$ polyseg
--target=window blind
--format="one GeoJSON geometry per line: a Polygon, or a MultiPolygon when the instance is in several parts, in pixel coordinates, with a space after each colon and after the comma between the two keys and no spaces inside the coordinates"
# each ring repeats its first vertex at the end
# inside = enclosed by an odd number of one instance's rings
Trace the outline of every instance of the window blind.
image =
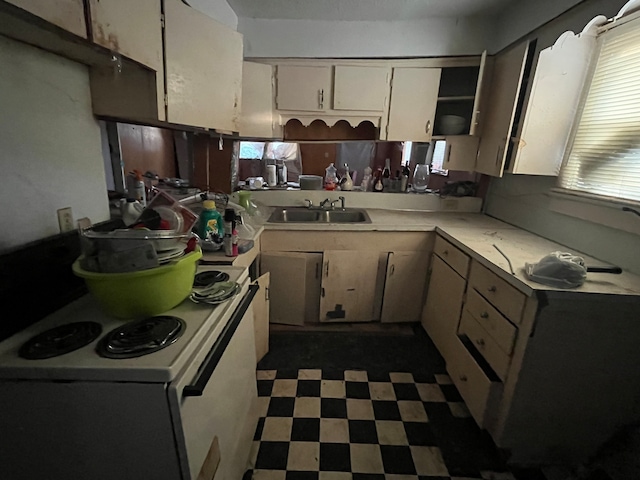
{"type": "Polygon", "coordinates": [[[604,33],[599,37],[600,47],[597,61],[570,149],[560,174],[559,183],[560,188],[598,195],[640,202],[640,34],[639,21],[632,21],[604,33]]]}

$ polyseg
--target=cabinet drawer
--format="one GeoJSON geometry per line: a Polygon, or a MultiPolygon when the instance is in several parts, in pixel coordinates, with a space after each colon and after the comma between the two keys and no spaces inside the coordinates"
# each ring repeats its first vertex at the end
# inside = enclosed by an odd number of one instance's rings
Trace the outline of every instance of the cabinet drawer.
{"type": "Polygon", "coordinates": [[[504,352],[509,356],[512,352],[518,329],[475,290],[472,288],[467,291],[467,297],[465,307],[475,319],[491,336],[504,352]]]}
{"type": "Polygon", "coordinates": [[[438,236],[435,241],[434,252],[455,270],[460,275],[464,278],[467,278],[470,260],[470,258],[460,250],[444,239],[438,236]]]}
{"type": "Polygon", "coordinates": [[[502,384],[494,373],[482,368],[458,336],[456,339],[456,356],[447,362],[447,370],[453,382],[458,389],[474,419],[481,428],[485,427],[490,421],[491,416],[490,411],[496,407],[496,403],[502,390],[502,384]]]}
{"type": "Polygon", "coordinates": [[[471,270],[469,278],[469,285],[474,288],[498,310],[510,320],[515,323],[519,324],[526,299],[525,295],[474,260],[471,266],[471,270]]]}
{"type": "Polygon", "coordinates": [[[488,333],[473,317],[468,310],[465,309],[462,314],[459,330],[459,335],[466,335],[488,363],[500,379],[504,381],[506,378],[511,359],[498,345],[488,333]]]}

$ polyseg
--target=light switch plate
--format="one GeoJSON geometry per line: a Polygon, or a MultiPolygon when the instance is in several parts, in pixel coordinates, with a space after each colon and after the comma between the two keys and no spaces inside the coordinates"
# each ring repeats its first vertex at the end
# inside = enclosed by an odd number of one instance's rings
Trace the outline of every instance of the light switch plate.
{"type": "Polygon", "coordinates": [[[74,230],[74,226],[72,208],[67,206],[66,208],[58,209],[57,212],[60,231],[62,233],[74,230]]]}

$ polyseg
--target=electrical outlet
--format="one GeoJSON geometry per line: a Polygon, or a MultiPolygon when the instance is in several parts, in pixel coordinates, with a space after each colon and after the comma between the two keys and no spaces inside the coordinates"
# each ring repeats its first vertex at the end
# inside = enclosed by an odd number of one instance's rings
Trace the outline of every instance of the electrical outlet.
{"type": "Polygon", "coordinates": [[[73,219],[72,208],[67,206],[66,208],[58,209],[57,212],[60,231],[62,233],[74,230],[74,224],[73,219]]]}

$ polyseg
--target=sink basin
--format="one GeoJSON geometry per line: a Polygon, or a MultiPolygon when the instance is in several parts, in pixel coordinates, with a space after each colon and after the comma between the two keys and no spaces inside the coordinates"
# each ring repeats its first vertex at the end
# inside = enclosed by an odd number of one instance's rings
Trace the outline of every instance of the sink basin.
{"type": "Polygon", "coordinates": [[[365,210],[352,208],[330,210],[310,209],[302,207],[278,207],[269,217],[268,222],[275,223],[371,223],[369,216],[365,210]]]}

